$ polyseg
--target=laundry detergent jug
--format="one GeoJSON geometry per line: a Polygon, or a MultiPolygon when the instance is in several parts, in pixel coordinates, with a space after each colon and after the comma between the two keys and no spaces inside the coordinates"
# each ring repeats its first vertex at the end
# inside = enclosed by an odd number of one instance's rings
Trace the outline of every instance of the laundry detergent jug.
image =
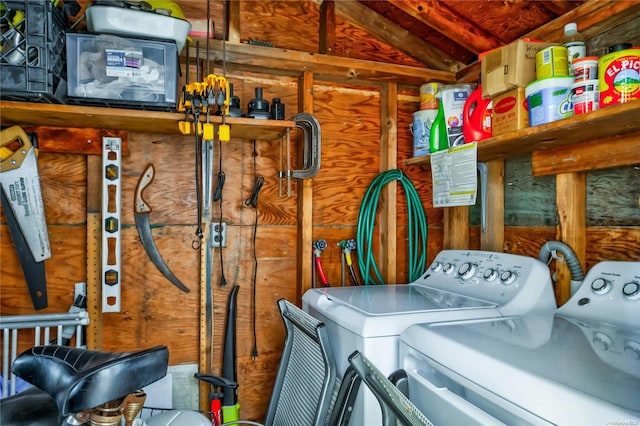
{"type": "Polygon", "coordinates": [[[480,83],[477,88],[472,92],[465,103],[463,111],[463,133],[465,143],[475,142],[492,137],[492,99],[486,99],[482,98],[482,89],[480,83]]]}

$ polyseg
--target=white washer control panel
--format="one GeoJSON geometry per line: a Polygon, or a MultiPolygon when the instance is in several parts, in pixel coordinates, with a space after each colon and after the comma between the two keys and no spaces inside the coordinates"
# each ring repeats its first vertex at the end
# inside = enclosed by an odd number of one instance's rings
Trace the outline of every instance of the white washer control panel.
{"type": "MultiPolygon", "coordinates": [[[[511,312],[510,306],[516,308],[521,307],[523,302],[531,306],[531,300],[546,299],[553,301],[553,297],[548,297],[553,291],[550,272],[547,265],[532,257],[503,253],[474,250],[444,250],[439,253],[423,276],[411,284],[420,285],[467,296],[496,304],[506,308],[503,313],[507,315],[511,312]]],[[[556,304],[544,303],[544,309],[549,308],[554,309],[556,304]]]]}
{"type": "Polygon", "coordinates": [[[569,301],[558,310],[559,314],[615,324],[622,326],[637,327],[640,316],[640,262],[606,261],[594,265],[586,276],[582,284],[569,301]]]}

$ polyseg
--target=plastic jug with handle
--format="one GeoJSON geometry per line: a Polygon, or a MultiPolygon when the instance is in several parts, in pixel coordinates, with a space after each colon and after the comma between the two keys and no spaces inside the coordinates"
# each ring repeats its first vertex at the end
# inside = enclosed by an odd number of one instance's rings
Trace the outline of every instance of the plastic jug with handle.
{"type": "Polygon", "coordinates": [[[477,88],[471,93],[464,106],[463,113],[463,132],[465,143],[475,142],[492,137],[491,121],[492,117],[492,100],[482,98],[482,89],[480,83],[477,88]]]}

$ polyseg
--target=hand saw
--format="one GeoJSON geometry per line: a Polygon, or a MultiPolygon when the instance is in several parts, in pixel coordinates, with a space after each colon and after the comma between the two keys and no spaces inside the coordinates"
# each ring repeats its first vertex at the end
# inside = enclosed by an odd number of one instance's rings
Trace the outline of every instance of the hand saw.
{"type": "Polygon", "coordinates": [[[21,127],[15,126],[0,131],[0,180],[2,204],[8,226],[31,296],[35,310],[48,307],[44,261],[51,257],[51,253],[39,179],[35,149],[29,137],[21,127]]]}

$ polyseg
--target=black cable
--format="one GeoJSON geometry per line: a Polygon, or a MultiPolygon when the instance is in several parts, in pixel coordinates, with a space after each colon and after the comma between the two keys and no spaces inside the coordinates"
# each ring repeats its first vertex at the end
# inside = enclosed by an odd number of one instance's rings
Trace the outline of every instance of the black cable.
{"type": "Polygon", "coordinates": [[[253,160],[254,188],[252,194],[249,198],[244,201],[244,206],[254,208],[255,212],[254,228],[253,233],[253,251],[254,263],[252,289],[252,324],[253,342],[252,359],[257,359],[258,355],[257,343],[256,320],[256,299],[257,277],[258,264],[256,244],[257,245],[258,209],[258,195],[264,183],[264,177],[257,174],[257,166],[256,161],[257,155],[256,144],[256,140],[253,140],[253,160]]]}
{"type": "MultiPolygon", "coordinates": [[[[224,186],[225,180],[225,175],[222,169],[222,143],[219,139],[219,168],[216,186],[213,196],[213,201],[220,201],[219,216],[219,226],[222,227],[223,218],[222,215],[222,205],[223,201],[222,192],[224,186]]],[[[226,286],[227,283],[224,271],[224,263],[223,258],[222,247],[220,247],[219,254],[221,275],[220,278],[220,286],[226,286]]]]}

